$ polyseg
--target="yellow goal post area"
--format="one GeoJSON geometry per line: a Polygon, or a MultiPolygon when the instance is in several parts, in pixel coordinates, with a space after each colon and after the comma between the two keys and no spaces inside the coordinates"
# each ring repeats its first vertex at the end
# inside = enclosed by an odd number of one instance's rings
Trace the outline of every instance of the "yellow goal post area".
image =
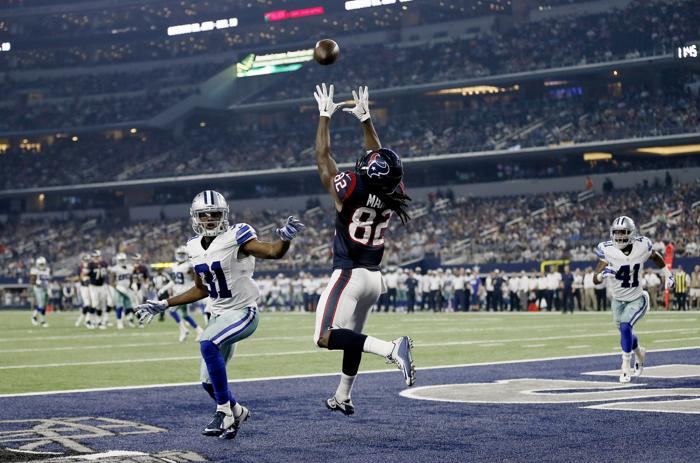
{"type": "Polygon", "coordinates": [[[542,274],[546,273],[546,270],[550,267],[554,266],[558,268],[558,267],[563,265],[567,265],[571,262],[570,261],[569,259],[562,259],[558,260],[546,260],[541,262],[540,267],[540,271],[542,274]]]}

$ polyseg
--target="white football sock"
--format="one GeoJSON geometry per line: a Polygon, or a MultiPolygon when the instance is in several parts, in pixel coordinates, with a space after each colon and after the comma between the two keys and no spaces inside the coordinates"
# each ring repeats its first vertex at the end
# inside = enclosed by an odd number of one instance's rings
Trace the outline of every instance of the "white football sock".
{"type": "Polygon", "coordinates": [[[220,411],[224,412],[226,415],[231,416],[232,412],[230,402],[227,401],[225,404],[217,405],[217,412],[220,411]]]}
{"type": "Polygon", "coordinates": [[[341,379],[335,394],[335,397],[338,401],[342,402],[351,398],[351,392],[356,376],[349,376],[345,374],[341,373],[341,379]]]}
{"type": "Polygon", "coordinates": [[[235,417],[239,417],[242,414],[243,410],[241,405],[240,404],[236,402],[232,409],[234,418],[235,417]]]}
{"type": "Polygon", "coordinates": [[[637,356],[641,356],[641,349],[640,351],[641,345],[637,345],[639,346],[635,349],[634,348],[634,352],[637,356]]]}
{"type": "Polygon", "coordinates": [[[363,346],[363,352],[372,353],[384,357],[388,357],[391,353],[393,351],[394,345],[392,342],[385,341],[369,336],[367,336],[363,346]]]}

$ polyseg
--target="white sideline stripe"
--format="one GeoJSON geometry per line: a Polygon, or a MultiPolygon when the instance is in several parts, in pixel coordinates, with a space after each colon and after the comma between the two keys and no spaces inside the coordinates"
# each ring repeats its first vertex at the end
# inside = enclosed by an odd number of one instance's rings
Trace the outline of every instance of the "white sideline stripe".
{"type": "Polygon", "coordinates": [[[13,353],[47,352],[47,350],[54,351],[86,350],[110,349],[119,348],[165,346],[171,346],[175,344],[173,340],[172,342],[143,343],[121,344],[87,345],[89,346],[70,346],[56,347],[34,348],[18,349],[0,350],[0,354],[13,353]]]}
{"type": "Polygon", "coordinates": [[[700,339],[700,337],[688,337],[684,338],[676,338],[668,340],[658,340],[652,341],[655,343],[664,343],[682,341],[692,340],[696,340],[700,339]]]}
{"type": "Polygon", "coordinates": [[[522,347],[527,348],[534,348],[543,347],[547,345],[545,344],[527,344],[522,346],[522,347]]]}
{"type": "Polygon", "coordinates": [[[566,349],[580,349],[592,347],[589,345],[574,345],[572,346],[566,346],[566,349]]]}
{"type": "MultiPolygon", "coordinates": [[[[500,339],[496,340],[483,340],[461,341],[451,341],[439,343],[416,343],[417,346],[426,347],[435,347],[457,345],[470,345],[487,343],[492,342],[508,343],[511,342],[520,342],[543,341],[569,339],[580,338],[603,337],[618,336],[617,332],[610,331],[605,333],[559,336],[532,338],[500,339]]],[[[700,328],[691,328],[689,329],[663,330],[640,331],[637,333],[641,335],[648,334],[675,333],[683,333],[696,332],[700,331],[700,328]]]]}
{"type": "MultiPolygon", "coordinates": [[[[0,398],[24,397],[29,396],[66,394],[77,393],[134,390],[156,388],[201,385],[201,382],[188,382],[186,383],[171,383],[114,387],[65,390],[22,393],[0,394],[0,398]]],[[[526,363],[572,359],[601,357],[619,355],[619,352],[591,354],[512,360],[458,364],[441,365],[417,368],[418,371],[459,368],[482,366],[526,363]]],[[[240,379],[229,381],[231,383],[243,383],[263,381],[270,381],[338,376],[338,372],[331,373],[320,373],[300,375],[277,376],[240,379]]],[[[671,348],[648,350],[647,353],[662,352],[668,352],[700,349],[700,345],[677,348],[671,348]]],[[[395,368],[363,371],[362,374],[397,372],[395,368]]]]}
{"type": "MultiPolygon", "coordinates": [[[[53,363],[41,364],[27,364],[0,366],[0,370],[6,370],[82,366],[109,365],[131,363],[147,363],[165,361],[198,360],[200,356],[177,356],[173,357],[160,357],[141,359],[108,360],[98,361],[53,363]]],[[[473,340],[469,341],[450,341],[438,343],[429,343],[415,342],[416,347],[436,347],[458,345],[474,345],[482,347],[494,347],[513,342],[531,342],[579,338],[603,337],[616,336],[615,332],[608,333],[562,336],[541,337],[531,338],[473,340]]],[[[307,349],[304,350],[260,353],[236,354],[235,357],[262,357],[296,355],[323,352],[317,349],[307,349]]],[[[699,329],[659,330],[642,332],[638,334],[694,332],[700,331],[699,329]]],[[[569,346],[568,349],[588,347],[590,346],[569,346]]]]}

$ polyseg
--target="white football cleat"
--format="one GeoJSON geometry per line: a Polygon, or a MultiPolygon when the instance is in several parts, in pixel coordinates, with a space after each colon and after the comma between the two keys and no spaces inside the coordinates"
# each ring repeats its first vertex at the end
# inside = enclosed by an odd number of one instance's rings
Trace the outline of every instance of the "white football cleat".
{"type": "Polygon", "coordinates": [[[124,328],[123,321],[121,320],[117,320],[117,328],[118,330],[122,330],[124,328]]]}
{"type": "Polygon", "coordinates": [[[42,321],[41,323],[41,327],[44,328],[48,328],[49,326],[47,322],[46,321],[42,321]]]}
{"type": "Polygon", "coordinates": [[[203,333],[203,329],[202,328],[198,326],[196,329],[196,336],[195,341],[199,342],[203,333]]]}
{"type": "Polygon", "coordinates": [[[638,355],[635,351],[634,361],[633,376],[638,377],[642,375],[646,354],[646,349],[640,346],[638,349],[639,353],[638,355]]]}
{"type": "Polygon", "coordinates": [[[411,350],[413,346],[413,341],[407,336],[403,336],[393,341],[394,346],[391,354],[387,357],[387,361],[396,365],[402,372],[406,385],[410,387],[415,383],[416,377],[415,367],[413,362],[411,350]]]}
{"type": "Polygon", "coordinates": [[[75,323],[75,327],[80,327],[84,319],[84,316],[81,314],[78,318],[75,323]]]}
{"type": "Polygon", "coordinates": [[[189,331],[185,330],[181,330],[179,336],[178,341],[180,342],[184,342],[187,338],[189,334],[189,331]]]}
{"type": "Polygon", "coordinates": [[[621,372],[619,379],[619,383],[629,383],[631,380],[632,371],[630,363],[631,354],[623,353],[622,357],[621,372]]]}
{"type": "Polygon", "coordinates": [[[32,316],[31,318],[31,322],[33,326],[38,326],[39,324],[39,322],[36,316],[32,316]]]}

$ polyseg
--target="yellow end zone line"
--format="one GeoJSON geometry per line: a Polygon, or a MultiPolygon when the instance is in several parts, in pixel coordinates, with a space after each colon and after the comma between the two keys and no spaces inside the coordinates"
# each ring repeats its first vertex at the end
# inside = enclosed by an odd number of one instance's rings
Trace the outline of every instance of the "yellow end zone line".
{"type": "MultiPolygon", "coordinates": [[[[199,386],[201,382],[188,382],[184,383],[174,383],[95,388],[37,392],[4,394],[0,394],[0,398],[7,398],[31,396],[99,392],[133,390],[168,387],[199,386]]],[[[584,358],[593,358],[609,356],[618,356],[619,352],[609,353],[565,356],[486,362],[441,365],[417,368],[418,371],[426,371],[433,370],[509,364],[514,364],[584,358]]],[[[322,373],[299,375],[276,376],[241,379],[229,381],[231,384],[264,381],[272,381],[337,376],[338,372],[332,373],[322,373]]],[[[668,352],[700,349],[700,345],[677,348],[671,348],[648,350],[647,353],[668,352]]],[[[395,368],[363,371],[361,374],[396,372],[395,368]]]]}

